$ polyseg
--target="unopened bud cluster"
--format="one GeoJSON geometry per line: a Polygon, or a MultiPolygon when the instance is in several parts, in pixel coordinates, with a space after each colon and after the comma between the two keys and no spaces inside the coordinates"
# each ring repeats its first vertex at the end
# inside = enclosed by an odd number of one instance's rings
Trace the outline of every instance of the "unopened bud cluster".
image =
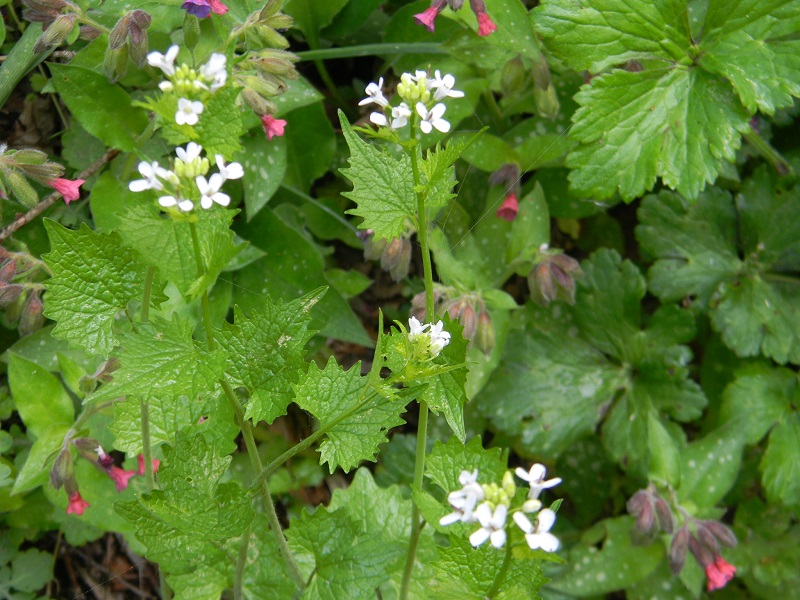
{"type": "Polygon", "coordinates": [[[371,230],[361,232],[360,236],[364,243],[364,260],[380,260],[382,269],[390,274],[393,281],[398,282],[402,280],[408,275],[411,262],[411,246],[410,237],[414,232],[413,228],[408,228],[406,234],[388,241],[384,239],[375,239],[371,230]]]}
{"type": "Polygon", "coordinates": [[[647,488],[637,491],[627,503],[628,512],[636,519],[632,534],[635,542],[642,543],[651,543],[661,532],[671,535],[668,555],[670,570],[674,576],[680,575],[689,551],[707,575],[707,590],[711,591],[724,587],[735,575],[736,569],[721,556],[721,547],[736,547],[737,540],[731,529],[719,521],[696,519],[680,506],[678,512],[683,522],[680,527],[676,527],[676,518],[667,500],[660,495],[655,487],[651,484],[647,488]]]}
{"type": "Polygon", "coordinates": [[[119,19],[109,35],[109,41],[104,60],[104,69],[107,77],[113,83],[126,74],[128,66],[128,57],[132,60],[136,66],[141,68],[146,62],[149,48],[147,32],[152,20],[148,13],[140,9],[135,9],[119,19]]]}
{"type": "MultiPolygon", "coordinates": [[[[452,288],[437,285],[434,290],[434,298],[436,313],[446,313],[454,320],[458,320],[462,327],[462,335],[485,354],[490,354],[495,345],[495,332],[491,316],[484,302],[479,293],[465,292],[461,293],[452,288]]],[[[425,293],[421,292],[412,298],[412,314],[419,319],[425,319],[425,293]]]]}
{"type": "Polygon", "coordinates": [[[27,179],[31,179],[45,185],[54,180],[58,180],[64,173],[64,166],[48,160],[47,154],[32,148],[27,148],[15,150],[9,149],[4,144],[0,144],[0,197],[11,197],[27,208],[31,208],[39,203],[39,195],[27,179]]]}
{"type": "Polygon", "coordinates": [[[575,304],[576,287],[575,278],[583,275],[579,262],[558,250],[551,250],[545,243],[540,249],[540,253],[527,278],[532,299],[539,304],[545,306],[557,299],[562,300],[570,304],[575,304]]]}
{"type": "Polygon", "coordinates": [[[134,192],[155,191],[161,194],[158,200],[162,207],[172,209],[176,207],[179,211],[186,212],[192,211],[198,201],[203,209],[210,209],[214,203],[228,207],[231,197],[220,191],[226,180],[242,178],[244,174],[243,168],[239,163],[233,162],[227,164],[221,155],[214,155],[218,171],[207,178],[210,168],[210,160],[202,155],[203,148],[192,141],[186,147],[176,149],[176,157],[172,162],[172,170],[161,167],[157,161],[151,162],[141,161],[137,167],[143,179],[129,182],[129,189],[134,192]]]}
{"type": "Polygon", "coordinates": [[[550,531],[555,521],[555,512],[549,508],[543,508],[539,496],[543,490],[553,487],[562,482],[560,478],[545,480],[546,470],[542,464],[535,464],[528,470],[517,468],[515,474],[530,486],[522,505],[514,506],[517,487],[511,470],[505,472],[501,482],[478,483],[479,470],[461,472],[458,479],[463,488],[449,493],[448,502],[454,511],[440,519],[440,525],[445,526],[457,523],[479,523],[480,527],[469,538],[471,545],[477,547],[489,540],[495,548],[503,547],[507,539],[507,518],[510,513],[514,522],[523,533],[528,546],[533,550],[541,549],[547,552],[555,552],[559,546],[559,541],[550,531]]]}
{"type": "Polygon", "coordinates": [[[5,310],[6,321],[11,324],[17,323],[18,333],[23,337],[38,331],[44,323],[42,296],[44,287],[41,281],[50,274],[44,263],[26,252],[10,252],[0,247],[0,310],[5,310]]]}

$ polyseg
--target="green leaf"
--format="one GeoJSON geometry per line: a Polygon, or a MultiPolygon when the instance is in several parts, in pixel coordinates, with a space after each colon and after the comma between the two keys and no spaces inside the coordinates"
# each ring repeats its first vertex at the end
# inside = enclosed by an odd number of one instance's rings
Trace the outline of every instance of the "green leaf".
{"type": "Polygon", "coordinates": [[[514,0],[488,0],[487,5],[487,12],[498,29],[486,38],[491,45],[509,50],[515,54],[521,54],[536,63],[540,57],[539,47],[533,29],[531,20],[526,13],[524,6],[514,0]]]}
{"type": "Polygon", "coordinates": [[[583,534],[582,541],[569,552],[568,567],[547,585],[559,592],[580,597],[603,595],[616,590],[621,590],[647,577],[657,566],[662,559],[663,552],[662,545],[636,546],[632,544],[629,532],[633,524],[630,517],[625,516],[602,521],[583,534]],[[598,552],[597,545],[602,541],[602,548],[598,552]]]}
{"type": "Polygon", "coordinates": [[[243,151],[234,158],[242,164],[245,174],[243,181],[246,212],[248,220],[252,219],[255,214],[265,206],[281,184],[286,168],[286,143],[282,137],[274,138],[270,143],[264,143],[263,131],[254,132],[242,139],[243,151]]]}
{"type": "Polygon", "coordinates": [[[611,197],[617,190],[626,203],[652,189],[659,176],[666,185],[695,200],[706,183],[714,183],[724,161],[732,162],[740,145],[740,135],[750,129],[748,116],[727,85],[701,71],[681,67],[670,70],[646,70],[640,73],[617,70],[594,78],[590,87],[584,87],[574,98],[582,106],[574,115],[570,137],[582,143],[568,155],[566,165],[571,168],[570,183],[577,193],[602,199],[611,197]]]}
{"type": "Polygon", "coordinates": [[[726,78],[733,86],[750,113],[754,113],[758,110],[771,115],[778,109],[792,106],[794,98],[800,97],[800,41],[792,37],[800,28],[800,4],[783,0],[740,0],[733,6],[710,3],[703,28],[703,38],[699,48],[700,65],[712,72],[726,78]]]}
{"type": "Polygon", "coordinates": [[[246,387],[250,395],[245,415],[255,423],[265,419],[269,424],[285,413],[294,396],[292,385],[298,383],[302,372],[306,369],[305,346],[315,332],[308,329],[311,319],[310,312],[324,294],[324,289],[287,303],[267,298],[262,312],[253,311],[248,320],[238,307],[234,307],[234,324],[224,323],[216,339],[227,354],[226,372],[231,385],[246,387]]]}
{"type": "Polygon", "coordinates": [[[312,515],[305,511],[293,521],[287,535],[291,548],[300,559],[301,569],[311,581],[304,597],[336,600],[343,598],[364,598],[373,596],[376,589],[390,579],[400,582],[410,531],[411,506],[409,500],[403,500],[398,487],[379,489],[366,469],[359,469],[351,485],[345,490],[336,490],[329,508],[321,507],[312,515]]]}
{"type": "Polygon", "coordinates": [[[244,248],[243,244],[236,245],[229,225],[236,213],[230,210],[209,210],[196,213],[198,220],[195,224],[202,257],[206,273],[202,278],[198,277],[196,260],[189,223],[161,217],[157,203],[141,203],[126,209],[125,217],[120,224],[118,230],[126,246],[137,250],[142,261],[159,269],[162,278],[174,283],[184,297],[196,297],[211,287],[227,264],[244,248]]]}
{"type": "Polygon", "coordinates": [[[681,477],[680,452],[677,444],[661,422],[653,413],[648,413],[648,445],[650,456],[648,472],[649,479],[665,482],[674,488],[680,483],[681,477]]]}
{"type": "Polygon", "coordinates": [[[32,548],[18,554],[12,563],[10,585],[16,590],[23,592],[36,592],[48,584],[53,575],[53,556],[49,553],[32,548]]]}
{"type": "Polygon", "coordinates": [[[296,586],[289,576],[285,567],[285,563],[277,544],[274,534],[270,531],[268,521],[264,514],[256,514],[251,525],[251,537],[248,546],[247,562],[244,571],[242,586],[244,597],[250,600],[281,600],[293,596],[296,592],[296,586]]]}
{"type": "MultiPolygon", "coordinates": [[[[239,432],[232,410],[227,402],[223,402],[218,396],[209,395],[200,402],[190,402],[184,397],[169,396],[162,398],[150,397],[149,402],[149,427],[151,447],[155,448],[162,444],[175,445],[177,434],[188,431],[187,435],[202,435],[209,443],[214,444],[222,454],[232,453],[236,448],[235,439],[239,432]]],[[[114,419],[108,427],[115,437],[113,447],[131,456],[136,456],[143,453],[141,419],[141,400],[133,397],[114,404],[114,419]]]]}
{"type": "Polygon", "coordinates": [[[194,130],[196,137],[191,138],[201,145],[209,157],[219,154],[228,159],[232,158],[242,147],[239,141],[244,133],[244,129],[241,109],[235,104],[240,91],[232,86],[226,86],[215,93],[206,101],[204,110],[194,130]]]}
{"type": "Polygon", "coordinates": [[[344,114],[340,112],[340,120],[344,137],[350,149],[349,168],[340,170],[354,185],[353,191],[342,194],[356,202],[357,207],[346,212],[363,218],[363,223],[359,224],[359,229],[371,229],[374,233],[374,238],[390,240],[401,236],[407,229],[406,221],[413,218],[416,212],[416,196],[413,189],[413,177],[410,158],[404,154],[397,158],[362,140],[351,128],[344,114]]]}
{"type": "Polygon", "coordinates": [[[325,440],[319,445],[320,463],[328,462],[331,474],[338,465],[346,472],[355,467],[363,460],[375,461],[379,445],[387,441],[386,434],[388,430],[405,422],[399,415],[405,408],[405,400],[398,399],[394,390],[386,387],[375,389],[367,386],[367,378],[360,375],[360,361],[347,371],[337,365],[332,356],[322,371],[313,361],[300,384],[293,385],[296,396],[295,402],[319,420],[319,427],[326,429],[325,440]]]}
{"type": "Polygon", "coordinates": [[[483,483],[500,482],[507,468],[508,456],[508,450],[497,448],[484,449],[480,437],[475,437],[465,444],[459,440],[456,436],[452,436],[445,445],[437,439],[432,450],[426,460],[426,469],[425,476],[438,485],[446,494],[463,487],[459,480],[460,472],[479,470],[478,481],[483,483]]]}
{"type": "Polygon", "coordinates": [[[769,500],[774,503],[782,503],[788,506],[795,506],[800,505],[800,465],[796,459],[800,454],[800,417],[796,412],[792,412],[776,424],[769,436],[769,445],[764,455],[760,465],[763,475],[762,481],[769,500]]]}
{"type": "Polygon", "coordinates": [[[44,316],[59,322],[52,333],[93,354],[108,356],[118,341],[113,328],[116,314],[125,309],[131,299],[141,296],[146,268],[131,250],[124,248],[117,234],[98,234],[91,231],[84,223],[78,231],[70,230],[52,221],[44,220],[51,245],[51,252],[44,257],[54,276],[46,284],[48,292],[45,298],[44,316]]]}
{"type": "Polygon", "coordinates": [[[682,501],[690,500],[698,507],[713,507],[724,497],[734,484],[738,475],[744,443],[742,433],[729,426],[723,426],[702,438],[691,443],[681,452],[681,466],[682,478],[678,494],[682,501]]]}
{"type": "Polygon", "coordinates": [[[124,334],[121,340],[123,348],[119,356],[121,367],[114,373],[113,380],[88,397],[86,402],[97,402],[127,396],[138,398],[178,398],[185,395],[191,402],[201,395],[216,395],[217,391],[217,382],[224,372],[225,352],[219,349],[210,352],[192,339],[192,326],[189,322],[178,320],[177,315],[171,323],[158,318],[151,323],[138,324],[139,333],[124,334]]]}
{"type": "Polygon", "coordinates": [[[8,375],[9,384],[16,408],[27,429],[34,437],[38,437],[52,425],[61,424],[72,425],[74,420],[74,409],[72,400],[57,379],[43,368],[11,352],[9,356],[8,375]]]}
{"type": "Polygon", "coordinates": [[[299,189],[306,193],[310,192],[313,183],[316,179],[325,175],[331,167],[336,151],[336,137],[331,124],[323,108],[322,101],[292,111],[287,117],[288,122],[284,138],[286,142],[287,152],[287,164],[285,178],[285,185],[299,189]]]}
{"type": "Polygon", "coordinates": [[[189,437],[179,433],[174,447],[164,447],[165,459],[158,472],[160,489],[140,496],[137,501],[117,503],[114,508],[136,527],[136,536],[147,548],[147,557],[158,562],[162,569],[171,574],[199,572],[217,563],[233,565],[236,552],[224,547],[224,543],[231,538],[239,537],[253,518],[249,495],[235,483],[219,483],[229,464],[231,458],[221,456],[216,447],[201,436],[189,437]]]}
{"type": "Polygon", "coordinates": [[[132,151],[136,146],[135,138],[144,130],[147,124],[147,118],[144,111],[131,107],[131,99],[122,87],[109,84],[103,75],[81,67],[55,63],[48,63],[53,83],[61,98],[75,117],[86,130],[109,146],[125,151],[132,151]]]}
{"type": "Polygon", "coordinates": [[[302,31],[308,39],[316,40],[320,29],[326,27],[348,2],[348,0],[329,0],[325,2],[318,2],[310,0],[288,0],[284,6],[283,11],[294,18],[294,26],[302,31]]]}
{"type": "Polygon", "coordinates": [[[47,483],[50,470],[58,452],[62,447],[66,436],[73,422],[64,423],[53,423],[41,431],[31,447],[24,464],[17,474],[11,493],[20,494],[47,483]]]}

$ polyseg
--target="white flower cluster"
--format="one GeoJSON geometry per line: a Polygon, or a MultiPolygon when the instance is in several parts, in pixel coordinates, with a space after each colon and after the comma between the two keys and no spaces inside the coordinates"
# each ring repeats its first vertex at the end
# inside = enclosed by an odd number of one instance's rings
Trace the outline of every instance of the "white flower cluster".
{"type": "Polygon", "coordinates": [[[426,339],[429,344],[430,355],[434,357],[438,356],[442,349],[449,344],[451,336],[448,332],[443,330],[444,325],[441,320],[434,324],[423,324],[415,317],[409,318],[409,340],[414,343],[421,339],[426,339]]]}
{"type": "MultiPolygon", "coordinates": [[[[440,525],[445,526],[458,522],[469,523],[477,522],[481,526],[469,538],[471,545],[476,548],[489,540],[495,548],[501,548],[507,540],[506,527],[507,518],[516,489],[511,472],[506,472],[501,487],[496,484],[481,485],[477,482],[478,470],[461,472],[459,479],[462,489],[451,492],[447,497],[453,512],[440,519],[440,525]]],[[[524,534],[528,546],[532,549],[541,549],[547,552],[555,552],[559,546],[559,541],[550,531],[555,521],[555,512],[548,508],[542,509],[542,503],[538,498],[542,490],[553,487],[562,482],[560,478],[545,480],[546,469],[542,464],[534,464],[528,472],[518,467],[515,472],[518,477],[529,483],[530,487],[526,500],[521,507],[512,511],[514,521],[524,534]],[[536,513],[533,523],[526,514],[536,513]]]]}
{"type": "Polygon", "coordinates": [[[191,68],[187,65],[183,64],[176,68],[175,63],[179,50],[178,45],[172,45],[165,55],[154,51],[147,55],[148,64],[161,70],[169,79],[158,84],[163,93],[178,93],[178,109],[175,115],[175,122],[179,125],[196,125],[204,109],[204,105],[202,101],[225,85],[227,79],[226,56],[218,53],[213,53],[207,62],[197,70],[191,68]]]}
{"type": "Polygon", "coordinates": [[[223,156],[216,154],[215,159],[218,171],[206,179],[210,167],[209,160],[201,156],[202,147],[191,141],[185,148],[176,148],[176,158],[173,162],[173,171],[161,167],[157,161],[149,162],[143,161],[139,163],[138,169],[143,178],[129,182],[129,189],[134,192],[152,190],[165,193],[159,197],[159,203],[162,207],[169,208],[177,206],[180,211],[187,212],[193,209],[198,199],[202,208],[209,209],[215,203],[228,207],[231,198],[220,190],[226,180],[242,178],[244,174],[242,166],[235,162],[226,164],[223,156]]]}
{"type": "Polygon", "coordinates": [[[425,71],[417,71],[413,74],[404,73],[397,87],[397,93],[402,101],[396,106],[392,106],[383,93],[383,77],[376,83],[369,83],[365,90],[367,97],[360,101],[358,105],[376,104],[382,108],[383,112],[371,112],[370,121],[382,127],[388,126],[393,130],[404,127],[412,115],[410,104],[415,106],[416,112],[420,119],[419,126],[423,133],[428,134],[434,129],[444,133],[450,131],[450,123],[443,118],[446,108],[445,104],[441,101],[448,97],[455,98],[463,97],[464,93],[454,89],[455,79],[451,74],[441,75],[437,69],[431,79],[425,71]],[[386,113],[390,113],[391,121],[386,113]]]}

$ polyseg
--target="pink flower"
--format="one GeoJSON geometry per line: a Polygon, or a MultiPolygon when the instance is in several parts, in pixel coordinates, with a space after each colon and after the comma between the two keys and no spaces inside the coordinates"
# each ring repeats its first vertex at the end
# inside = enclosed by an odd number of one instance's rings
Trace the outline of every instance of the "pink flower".
{"type": "Polygon", "coordinates": [[[82,499],[81,494],[77,491],[69,496],[69,503],[67,509],[67,514],[74,514],[80,516],[84,513],[85,509],[89,507],[89,503],[82,499]]]}
{"type": "Polygon", "coordinates": [[[477,14],[478,24],[479,24],[478,35],[480,36],[487,36],[498,29],[489,16],[484,12],[477,14]]]}
{"type": "Polygon", "coordinates": [[[496,215],[501,218],[511,222],[516,218],[519,209],[518,202],[516,195],[512,192],[506,196],[501,206],[497,211],[496,215]]]}
{"type": "Polygon", "coordinates": [[[135,475],[137,471],[131,470],[125,470],[116,466],[112,466],[108,473],[109,475],[115,483],[117,492],[121,492],[127,488],[129,479],[135,475]]]}
{"type": "Polygon", "coordinates": [[[712,591],[723,588],[734,576],[736,571],[735,567],[726,561],[723,557],[718,555],[713,563],[711,563],[704,569],[708,579],[707,586],[707,591],[712,591]]]}
{"type": "Polygon", "coordinates": [[[418,24],[425,26],[430,32],[434,32],[434,22],[440,11],[437,7],[433,6],[423,12],[418,14],[414,15],[414,19],[416,20],[418,24]]]}
{"type": "MultiPolygon", "coordinates": [[[[144,456],[141,454],[137,455],[138,467],[136,474],[140,476],[145,475],[145,465],[144,456]]],[[[157,459],[152,459],[152,467],[153,473],[157,473],[160,463],[161,462],[157,459]]]]}
{"type": "Polygon", "coordinates": [[[265,133],[270,141],[275,136],[279,137],[284,135],[284,129],[287,123],[287,120],[277,119],[268,114],[261,115],[261,120],[265,133]]]}
{"type": "Polygon", "coordinates": [[[229,8],[219,0],[208,0],[208,4],[210,5],[211,9],[214,13],[219,15],[223,15],[228,12],[229,8]]]}
{"type": "Polygon", "coordinates": [[[47,181],[47,183],[62,195],[65,202],[68,206],[71,201],[79,199],[80,195],[79,187],[86,181],[82,179],[72,180],[57,178],[47,181]]]}

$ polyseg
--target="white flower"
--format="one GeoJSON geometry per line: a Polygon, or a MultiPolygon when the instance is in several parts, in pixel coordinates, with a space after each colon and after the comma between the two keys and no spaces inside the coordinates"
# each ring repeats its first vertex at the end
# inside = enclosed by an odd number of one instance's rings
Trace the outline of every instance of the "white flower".
{"type": "Polygon", "coordinates": [[[409,73],[405,73],[404,75],[407,75],[410,80],[416,82],[424,78],[427,78],[427,72],[422,70],[416,70],[413,76],[409,73]]]}
{"type": "Polygon", "coordinates": [[[436,104],[432,109],[428,110],[426,106],[422,102],[418,102],[416,106],[417,112],[422,119],[420,123],[420,128],[425,134],[429,134],[434,128],[443,133],[450,131],[450,123],[442,117],[447,107],[442,103],[436,104]]]}
{"type": "Polygon", "coordinates": [[[361,106],[372,103],[377,104],[385,108],[389,106],[389,102],[382,93],[383,79],[381,76],[377,84],[373,82],[367,85],[365,89],[367,96],[359,102],[359,106],[361,106]]]}
{"type": "Polygon", "coordinates": [[[231,162],[226,167],[223,155],[216,154],[215,156],[216,164],[223,181],[242,178],[244,174],[242,165],[236,162],[231,162]]]}
{"type": "Polygon", "coordinates": [[[213,53],[209,59],[199,70],[200,75],[205,79],[212,82],[211,87],[212,92],[224,85],[227,79],[226,62],[226,55],[218,53],[213,53]]]}
{"type": "Polygon", "coordinates": [[[129,182],[129,190],[133,192],[139,192],[151,189],[158,191],[162,190],[163,186],[158,177],[164,179],[168,178],[169,171],[160,167],[156,161],[150,163],[143,161],[138,164],[138,171],[145,179],[136,180],[129,182]]]}
{"type": "Polygon", "coordinates": [[[179,46],[175,45],[170,47],[165,55],[158,52],[152,52],[147,55],[147,60],[149,65],[159,68],[169,77],[173,76],[175,72],[174,62],[179,51],[179,46]]]}
{"type": "Polygon", "coordinates": [[[492,545],[496,548],[501,548],[504,544],[506,540],[505,524],[507,515],[508,507],[503,504],[499,504],[493,512],[489,503],[485,502],[475,510],[475,515],[480,523],[482,528],[472,534],[469,539],[472,546],[477,547],[483,544],[487,539],[491,539],[492,545]]]}
{"type": "Polygon", "coordinates": [[[203,209],[210,209],[214,201],[222,206],[228,206],[230,202],[230,196],[219,191],[224,181],[222,176],[218,173],[214,173],[208,180],[203,176],[196,176],[195,181],[197,186],[202,195],[201,200],[201,205],[203,209]]]}
{"type": "Polygon", "coordinates": [[[181,97],[178,101],[178,110],[175,116],[175,120],[178,125],[186,124],[192,126],[198,123],[199,115],[205,110],[201,101],[191,101],[181,97]]]}
{"type": "Polygon", "coordinates": [[[441,352],[444,347],[448,345],[451,337],[450,333],[443,330],[444,324],[440,319],[436,324],[432,325],[429,333],[431,340],[430,346],[432,354],[436,356],[441,352]]]}
{"type": "Polygon", "coordinates": [[[174,87],[173,83],[170,81],[163,81],[159,83],[159,87],[163,93],[168,93],[172,91],[173,91],[174,87]]]}
{"type": "Polygon", "coordinates": [[[388,125],[388,121],[386,117],[383,113],[377,112],[372,112],[369,117],[371,122],[379,126],[384,126],[384,127],[388,125]]]}
{"type": "Polygon", "coordinates": [[[562,482],[562,478],[555,478],[545,481],[546,469],[542,464],[537,463],[532,465],[528,472],[519,467],[515,471],[517,476],[530,484],[530,490],[528,494],[528,498],[533,499],[537,498],[543,489],[547,489],[556,486],[562,482]]]}
{"type": "Polygon", "coordinates": [[[458,521],[465,522],[473,522],[477,519],[474,515],[474,510],[477,503],[485,498],[485,494],[482,486],[477,483],[478,471],[477,469],[472,472],[466,471],[462,471],[459,477],[459,481],[463,487],[462,489],[451,492],[448,496],[448,501],[455,510],[451,513],[440,519],[440,525],[448,525],[458,521]]]}
{"type": "Polygon", "coordinates": [[[194,142],[189,142],[185,148],[178,147],[175,151],[177,156],[183,163],[187,164],[193,161],[197,158],[199,158],[202,151],[202,146],[194,142]]]}
{"type": "Polygon", "coordinates": [[[535,528],[528,518],[522,513],[518,512],[514,513],[513,517],[515,522],[525,534],[525,538],[530,548],[533,550],[540,548],[547,552],[555,552],[559,546],[559,541],[554,535],[549,532],[555,522],[556,514],[550,509],[543,509],[538,513],[535,528]]]}
{"type": "Polygon", "coordinates": [[[430,327],[430,324],[422,324],[417,318],[412,316],[409,320],[409,338],[413,341],[415,337],[419,335],[424,333],[427,328],[430,327]]]}
{"type": "Polygon", "coordinates": [[[428,86],[430,90],[434,90],[434,100],[439,101],[447,97],[459,98],[464,96],[464,92],[452,89],[456,82],[454,76],[450,74],[446,74],[442,78],[439,70],[435,70],[434,77],[435,78],[428,81],[428,86]]]}
{"type": "Polygon", "coordinates": [[[180,199],[170,195],[166,195],[159,198],[159,204],[163,207],[171,207],[177,205],[179,209],[185,212],[191,211],[194,207],[193,201],[186,199],[180,199]]]}
{"type": "Polygon", "coordinates": [[[408,123],[408,119],[412,114],[410,109],[405,102],[401,102],[398,106],[392,108],[392,118],[391,129],[398,129],[403,127],[408,123]]]}

